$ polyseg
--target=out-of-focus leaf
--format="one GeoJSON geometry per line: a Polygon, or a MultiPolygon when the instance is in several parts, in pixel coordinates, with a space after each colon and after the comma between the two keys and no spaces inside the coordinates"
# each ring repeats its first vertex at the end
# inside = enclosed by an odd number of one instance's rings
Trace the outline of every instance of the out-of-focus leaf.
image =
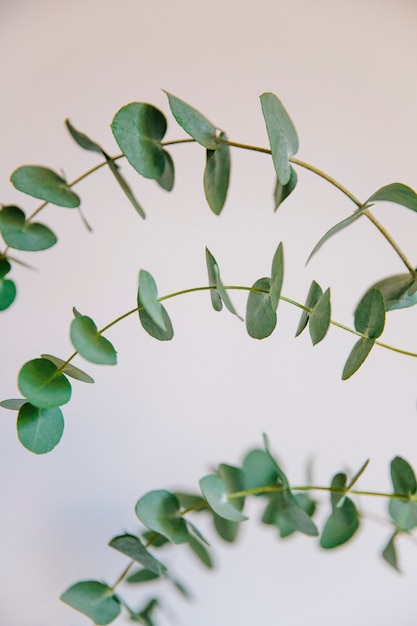
{"type": "Polygon", "coordinates": [[[141,583],[153,581],[161,577],[150,570],[144,569],[140,569],[133,572],[126,578],[126,582],[133,584],[137,583],[141,583]]]}
{"type": "Polygon", "coordinates": [[[209,150],[215,150],[219,147],[216,141],[216,127],[204,116],[194,108],[182,100],[167,92],[164,92],[167,94],[172,114],[180,126],[195,140],[209,150]]]}
{"type": "Polygon", "coordinates": [[[138,537],[129,534],[125,534],[120,536],[115,537],[110,541],[109,546],[128,556],[128,557],[141,564],[146,569],[159,576],[166,574],[166,567],[159,561],[147,550],[138,537]]]}
{"type": "Polygon", "coordinates": [[[400,573],[401,573],[398,564],[396,548],[394,542],[397,535],[397,530],[390,538],[382,553],[382,556],[386,562],[400,573]]]}
{"type": "Polygon", "coordinates": [[[204,545],[204,544],[197,540],[194,536],[190,535],[188,545],[189,543],[190,548],[193,552],[205,566],[209,568],[213,568],[213,562],[210,554],[204,545]]]}
{"type": "Polygon", "coordinates": [[[377,338],[382,334],[385,324],[385,313],[384,300],[381,291],[374,288],[368,291],[363,297],[356,308],[355,315],[355,329],[359,332],[370,338],[377,338]]]}
{"type": "Polygon", "coordinates": [[[46,226],[42,224],[26,221],[24,212],[16,206],[4,206],[0,212],[0,230],[4,240],[7,245],[12,248],[27,251],[38,251],[47,249],[53,246],[57,241],[55,234],[46,226]]]}
{"type": "Polygon", "coordinates": [[[341,506],[336,506],[327,520],[320,538],[320,544],[323,549],[332,549],[345,543],[351,539],[359,527],[359,517],[355,506],[351,499],[346,497],[341,506]]]}
{"type": "Polygon", "coordinates": [[[62,601],[91,619],[96,624],[102,626],[110,623],[116,619],[120,613],[121,609],[119,599],[106,584],[98,581],[91,580],[79,582],[67,589],[61,597],[62,601]]]}
{"type": "Polygon", "coordinates": [[[189,541],[189,534],[185,520],[180,516],[180,505],[178,499],[171,493],[165,490],[160,490],[156,491],[152,491],[144,495],[136,504],[136,514],[142,523],[150,529],[162,535],[175,544],[183,543],[189,541]]]}
{"type": "Polygon", "coordinates": [[[8,279],[0,278],[0,311],[3,311],[10,307],[14,301],[16,297],[17,290],[14,281],[8,279]]]}
{"type": "MultiPolygon", "coordinates": [[[[323,294],[322,288],[320,286],[317,282],[313,280],[308,293],[306,301],[304,306],[309,309],[313,309],[323,294]]],[[[295,336],[299,336],[307,326],[311,314],[307,311],[303,310],[296,332],[295,336]]]]}
{"type": "Polygon", "coordinates": [[[74,208],[80,205],[80,198],[70,188],[65,180],[53,171],[48,168],[41,166],[28,165],[17,168],[12,174],[10,179],[12,183],[19,191],[59,206],[74,208]]]}
{"type": "Polygon", "coordinates": [[[378,289],[382,294],[384,301],[385,310],[388,311],[414,306],[417,302],[417,293],[416,289],[417,285],[417,279],[413,277],[410,273],[406,273],[391,276],[375,283],[370,289],[378,289]]]}
{"type": "Polygon", "coordinates": [[[236,539],[240,528],[240,523],[230,521],[218,515],[214,511],[213,516],[213,520],[215,528],[220,537],[225,541],[229,543],[233,543],[236,539]]]}
{"type": "Polygon", "coordinates": [[[346,380],[352,376],[361,366],[364,362],[368,356],[375,343],[375,338],[360,338],[355,344],[345,364],[342,375],[342,380],[346,380]]]}
{"type": "Polygon", "coordinates": [[[228,501],[228,495],[224,481],[217,475],[212,474],[204,477],[200,480],[200,485],[203,495],[214,512],[225,519],[234,522],[240,522],[244,521],[248,518],[238,510],[232,501],[228,501]]]}
{"type": "Polygon", "coordinates": [[[4,257],[0,257],[0,279],[7,275],[11,270],[11,266],[8,260],[4,257]]]}
{"type": "Polygon", "coordinates": [[[290,164],[290,178],[288,182],[284,186],[280,181],[277,176],[274,192],[274,210],[277,211],[279,207],[284,201],[293,191],[296,187],[298,178],[296,172],[290,164]]]}
{"type": "Polygon", "coordinates": [[[245,457],[243,461],[244,485],[245,490],[257,489],[258,488],[275,484],[278,476],[276,468],[269,455],[263,449],[253,449],[245,457]]]}
{"type": "Polygon", "coordinates": [[[77,315],[71,323],[70,334],[71,340],[76,350],[82,357],[91,362],[99,364],[115,365],[117,362],[117,354],[112,344],[97,331],[97,327],[92,319],[84,315],[77,315]]]}
{"type": "Polygon", "coordinates": [[[175,173],[174,164],[172,158],[168,152],[164,150],[164,154],[165,164],[164,170],[162,174],[156,181],[164,190],[169,191],[173,189],[175,178],[175,173]]]}
{"type": "Polygon", "coordinates": [[[79,381],[87,383],[94,383],[94,379],[82,370],[63,360],[57,357],[47,354],[42,354],[41,357],[46,359],[50,361],[65,374],[70,377],[79,381]]]}
{"type": "MultiPolygon", "coordinates": [[[[223,144],[219,144],[216,150],[207,150],[206,165],[204,173],[204,189],[206,198],[209,205],[213,212],[218,216],[221,212],[225,203],[229,186],[230,174],[230,149],[228,145],[223,144]]],[[[227,136],[224,132],[219,135],[220,139],[227,140],[227,136]]]]}
{"type": "Polygon", "coordinates": [[[318,536],[318,531],[316,525],[297,499],[288,488],[277,492],[271,496],[271,497],[262,519],[263,523],[275,525],[279,530],[282,537],[288,536],[295,531],[301,532],[310,536],[318,536]]]}
{"type": "Polygon", "coordinates": [[[415,494],[417,491],[417,483],[414,471],[410,464],[402,458],[397,456],[391,461],[391,476],[395,494],[403,494],[407,496],[415,494]]]}
{"type": "Polygon", "coordinates": [[[295,155],[298,150],[298,138],[297,133],[292,121],[282,103],[273,93],[264,93],[260,97],[263,115],[265,120],[274,165],[277,176],[282,185],[287,185],[291,178],[291,167],[289,161],[289,157],[295,155]]]}
{"type": "Polygon", "coordinates": [[[11,410],[16,410],[18,411],[27,401],[27,400],[23,398],[20,398],[16,399],[7,399],[0,402],[0,407],[11,410]]]}

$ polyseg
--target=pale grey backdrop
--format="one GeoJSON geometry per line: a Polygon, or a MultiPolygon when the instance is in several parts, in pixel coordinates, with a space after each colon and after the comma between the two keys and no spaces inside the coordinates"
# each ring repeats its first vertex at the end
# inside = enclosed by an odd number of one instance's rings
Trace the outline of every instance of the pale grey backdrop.
{"type": "MultiPolygon", "coordinates": [[[[351,336],[333,327],[325,341],[313,350],[307,335],[293,340],[299,312],[282,303],[278,331],[264,343],[250,339],[238,319],[212,310],[206,293],[168,302],[177,337],[171,344],[159,344],[147,336],[132,317],[108,333],[120,354],[117,368],[102,368],[77,361],[97,379],[94,387],[75,383],[72,402],[65,408],[66,428],[62,442],[52,454],[36,458],[17,443],[14,413],[1,413],[1,623],[10,626],[82,626],[90,622],[59,602],[59,595],[69,584],[83,578],[103,578],[112,583],[126,562],[105,544],[122,530],[137,531],[134,503],[152,488],[191,488],[218,462],[238,463],[249,446],[259,445],[265,431],[294,483],[304,480],[306,460],[314,456],[316,482],[327,483],[336,470],[357,469],[368,456],[373,461],[361,484],[366,489],[389,489],[388,463],[398,453],[416,465],[416,361],[377,349],[361,372],[348,383],[340,380],[343,363],[353,344],[351,336]]],[[[53,1],[3,1],[0,10],[1,92],[1,201],[33,210],[39,203],[16,192],[7,180],[17,166],[32,162],[62,169],[70,180],[98,162],[72,142],[62,123],[66,117],[112,152],[117,150],[108,125],[118,108],[132,101],[149,101],[169,113],[163,87],[196,106],[235,140],[268,145],[258,95],[272,90],[284,101],[300,133],[300,157],[326,170],[363,199],[384,184],[400,181],[416,186],[417,145],[416,4],[409,1],[229,1],[53,1]]],[[[310,173],[299,171],[299,188],[275,216],[272,211],[273,168],[267,156],[233,151],[232,185],[225,212],[219,219],[207,209],[202,189],[203,150],[194,145],[172,148],[178,180],[171,196],[123,167],[149,216],[141,221],[105,170],[79,185],[83,210],[95,233],[87,233],[75,211],[49,206],[41,216],[57,233],[60,243],[48,252],[20,255],[40,271],[14,270],[20,292],[14,307],[1,316],[1,398],[15,396],[18,367],[45,351],[65,357],[71,353],[68,331],[73,305],[103,325],[134,305],[138,271],[144,267],[155,276],[161,294],[206,283],[204,245],[218,258],[225,283],[248,284],[268,273],[275,246],[283,239],[286,256],[285,295],[302,301],[313,278],[333,291],[333,318],[351,325],[353,308],[366,287],[386,274],[404,271],[399,260],[369,223],[358,224],[331,241],[306,270],[304,260],[324,230],[353,211],[353,205],[310,173]]],[[[417,547],[405,539],[398,542],[404,576],[396,575],[378,556],[390,533],[389,527],[367,521],[350,548],[323,553],[305,536],[278,541],[274,530],[259,526],[255,506],[238,547],[221,546],[210,530],[218,571],[210,574],[188,559],[185,547],[172,550],[168,559],[180,578],[191,583],[195,599],[189,604],[167,592],[167,612],[160,622],[187,626],[248,625],[287,626],[414,625],[417,547]]],[[[415,263],[416,217],[407,210],[385,204],[375,211],[415,263]]],[[[387,323],[386,341],[417,351],[414,309],[393,314],[387,323]]],[[[184,136],[170,116],[168,138],[184,136]]],[[[363,501],[363,507],[384,513],[386,504],[363,501]]],[[[233,293],[235,304],[243,314],[246,299],[233,293]]]]}

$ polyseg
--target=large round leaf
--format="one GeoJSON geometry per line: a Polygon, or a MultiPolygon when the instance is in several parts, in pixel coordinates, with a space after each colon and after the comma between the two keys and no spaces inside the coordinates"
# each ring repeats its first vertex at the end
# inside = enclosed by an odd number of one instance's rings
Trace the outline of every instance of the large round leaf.
{"type": "Polygon", "coordinates": [[[248,296],[246,312],[246,326],[248,334],[252,337],[257,339],[261,339],[265,338],[271,334],[275,328],[277,320],[276,313],[272,305],[269,294],[270,286],[270,278],[264,277],[255,282],[248,296]]]}
{"type": "Polygon", "coordinates": [[[71,322],[70,336],[73,344],[78,353],[88,361],[99,364],[115,365],[117,361],[117,354],[112,344],[97,331],[97,327],[92,319],[83,315],[79,315],[71,322]]]}
{"type": "Polygon", "coordinates": [[[32,452],[39,454],[43,454],[51,451],[59,442],[62,436],[64,428],[64,419],[61,411],[58,407],[49,409],[34,407],[30,403],[26,403],[19,409],[17,424],[18,437],[23,446],[32,452]]]}
{"type": "Polygon", "coordinates": [[[80,205],[80,200],[77,194],[72,191],[65,180],[53,171],[48,168],[41,166],[26,165],[15,170],[11,176],[11,181],[17,189],[27,194],[63,207],[74,208],[80,205]]]}
{"type": "Polygon", "coordinates": [[[20,391],[32,405],[41,408],[52,408],[57,407],[66,403],[70,400],[71,394],[71,386],[65,375],[59,372],[58,368],[50,361],[43,358],[32,360],[23,365],[18,376],[18,386],[20,391]]]}
{"type": "Polygon", "coordinates": [[[166,159],[163,148],[160,143],[166,132],[166,119],[162,112],[150,104],[134,102],[123,107],[115,115],[111,126],[115,138],[120,148],[134,169],[146,178],[159,179],[163,176],[166,166],[166,159]]]}
{"type": "Polygon", "coordinates": [[[26,221],[24,212],[16,206],[5,206],[0,212],[0,230],[6,244],[12,248],[27,251],[36,251],[48,249],[54,245],[57,241],[55,234],[49,228],[42,224],[26,221]]]}

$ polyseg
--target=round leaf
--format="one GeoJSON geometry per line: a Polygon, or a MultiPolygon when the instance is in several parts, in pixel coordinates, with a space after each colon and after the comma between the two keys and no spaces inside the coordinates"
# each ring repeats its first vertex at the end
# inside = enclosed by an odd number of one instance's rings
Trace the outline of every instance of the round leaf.
{"type": "Polygon", "coordinates": [[[372,288],[363,297],[356,308],[355,315],[355,326],[356,330],[370,338],[377,338],[382,334],[385,324],[385,311],[383,295],[378,289],[372,288]]]}
{"type": "Polygon", "coordinates": [[[15,283],[12,280],[0,278],[0,311],[6,310],[14,301],[16,297],[17,292],[15,283]]]}
{"type": "Polygon", "coordinates": [[[20,391],[32,405],[41,408],[52,408],[57,407],[66,403],[70,400],[71,394],[71,386],[65,375],[58,371],[58,368],[50,361],[43,358],[32,360],[23,365],[18,376],[18,386],[20,391]]]}
{"type": "Polygon", "coordinates": [[[115,365],[117,362],[117,354],[112,344],[105,338],[97,332],[97,327],[92,319],[83,315],[79,315],[71,322],[70,334],[71,340],[77,352],[87,360],[94,363],[100,364],[115,365]]]}
{"type": "Polygon", "coordinates": [[[162,535],[172,542],[178,544],[188,542],[189,536],[185,520],[181,517],[179,501],[172,493],[163,490],[149,492],[137,502],[135,510],[138,517],[148,528],[162,535]]]}
{"type": "Polygon", "coordinates": [[[19,168],[14,171],[11,177],[11,181],[16,188],[24,193],[57,205],[70,208],[74,208],[80,205],[80,198],[69,187],[66,181],[60,176],[53,171],[43,166],[37,166],[27,165],[19,168]]]}
{"type": "Polygon", "coordinates": [[[276,312],[273,307],[269,296],[270,284],[270,279],[266,277],[257,280],[251,288],[262,291],[251,291],[248,296],[246,312],[246,326],[248,334],[252,337],[257,339],[261,339],[265,338],[271,334],[275,328],[277,320],[276,312]]]}
{"type": "Polygon", "coordinates": [[[332,549],[347,542],[355,533],[359,527],[359,520],[355,505],[349,498],[346,498],[341,507],[335,507],[332,512],[325,525],[320,538],[320,544],[323,549],[332,549]]]}
{"type": "Polygon", "coordinates": [[[29,403],[25,403],[19,410],[17,424],[18,437],[23,446],[36,454],[43,454],[51,451],[59,442],[62,436],[64,428],[64,420],[62,412],[59,408],[54,408],[46,409],[33,406],[29,403]]]}
{"type": "Polygon", "coordinates": [[[243,468],[245,484],[245,489],[254,489],[270,485],[275,484],[278,476],[274,463],[271,460],[269,455],[263,449],[254,449],[246,455],[243,461],[243,468]]]}
{"type": "Polygon", "coordinates": [[[7,275],[10,271],[11,270],[11,266],[8,260],[4,257],[0,258],[0,278],[2,278],[7,275]]]}
{"type": "Polygon", "coordinates": [[[166,165],[164,151],[160,143],[166,132],[166,119],[162,112],[150,104],[134,102],[123,107],[116,113],[111,126],[114,136],[120,148],[134,169],[146,178],[158,179],[163,176],[166,165]]]}
{"type": "Polygon", "coordinates": [[[210,507],[216,514],[225,519],[234,522],[240,522],[249,519],[237,509],[232,502],[228,500],[228,496],[224,482],[219,476],[213,474],[203,477],[200,481],[200,487],[204,496],[210,507]]]}
{"type": "Polygon", "coordinates": [[[145,309],[140,309],[138,313],[142,326],[147,333],[160,341],[168,341],[173,339],[174,333],[172,323],[168,314],[165,308],[161,304],[162,316],[166,330],[164,330],[157,325],[149,315],[145,309]]]}
{"type": "Polygon", "coordinates": [[[34,223],[26,221],[24,212],[16,206],[5,206],[0,212],[0,230],[4,240],[11,248],[28,251],[37,251],[47,249],[53,246],[58,241],[55,235],[49,228],[42,224],[38,223],[34,223]]]}
{"type": "Polygon", "coordinates": [[[120,602],[118,598],[107,585],[98,581],[89,580],[79,582],[72,586],[61,596],[61,600],[76,610],[82,613],[88,617],[96,624],[102,626],[106,625],[113,621],[117,618],[121,611],[120,602]]]}

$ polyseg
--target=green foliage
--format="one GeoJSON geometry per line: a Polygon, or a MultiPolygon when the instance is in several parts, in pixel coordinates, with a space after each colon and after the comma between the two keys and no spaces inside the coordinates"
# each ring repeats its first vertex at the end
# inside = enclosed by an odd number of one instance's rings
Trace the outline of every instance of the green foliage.
{"type": "Polygon", "coordinates": [[[97,327],[93,320],[87,316],[78,314],[71,322],[70,334],[71,340],[75,348],[80,355],[90,362],[100,364],[115,365],[117,362],[117,354],[112,344],[98,332],[97,327]]]}
{"type": "Polygon", "coordinates": [[[20,167],[13,172],[10,180],[17,189],[25,193],[45,201],[63,207],[74,208],[80,205],[80,198],[69,187],[65,179],[60,176],[50,169],[45,167],[28,165],[20,167]]]}
{"type": "Polygon", "coordinates": [[[97,625],[105,625],[110,623],[116,619],[120,612],[120,600],[107,585],[101,582],[92,580],[82,581],[72,586],[61,596],[61,600],[73,608],[90,618],[97,625]]]}
{"type": "MultiPolygon", "coordinates": [[[[207,149],[206,164],[204,175],[204,189],[206,198],[211,209],[218,216],[221,212],[225,203],[229,186],[230,176],[230,150],[229,146],[220,144],[215,150],[207,149]]],[[[226,134],[222,132],[219,136],[219,139],[228,141],[226,134]]]]}
{"type": "Polygon", "coordinates": [[[24,212],[16,206],[4,206],[0,212],[0,231],[5,242],[9,247],[20,250],[31,251],[45,250],[51,247],[57,242],[57,238],[49,228],[39,223],[28,222],[25,218],[24,212]]]}
{"type": "Polygon", "coordinates": [[[284,201],[293,191],[297,185],[298,179],[296,171],[290,165],[290,178],[288,182],[284,186],[281,182],[277,176],[274,192],[274,206],[276,212],[279,207],[284,201]]]}
{"type": "Polygon", "coordinates": [[[109,546],[119,551],[140,564],[145,568],[157,576],[165,575],[166,571],[166,567],[151,555],[149,551],[144,546],[138,537],[129,534],[125,534],[114,538],[110,541],[109,546]]]}
{"type": "Polygon", "coordinates": [[[217,136],[217,129],[207,118],[194,108],[182,100],[167,92],[167,94],[172,114],[178,123],[192,138],[203,146],[208,150],[212,151],[218,149],[217,136]]]}
{"type": "Polygon", "coordinates": [[[365,204],[368,205],[373,202],[384,201],[398,204],[417,212],[417,193],[409,187],[401,183],[392,183],[381,188],[369,197],[365,204]]]}
{"type": "Polygon", "coordinates": [[[409,273],[405,274],[403,273],[386,278],[374,284],[371,288],[380,291],[383,297],[386,312],[398,309],[411,307],[417,304],[417,279],[409,273]]]}
{"type": "Polygon", "coordinates": [[[142,523],[151,530],[162,535],[174,543],[182,543],[187,542],[189,538],[189,534],[186,523],[180,516],[180,504],[175,495],[165,490],[160,490],[148,493],[139,500],[136,505],[136,514],[142,523]]]}
{"type": "Polygon", "coordinates": [[[18,414],[17,425],[18,438],[24,447],[37,454],[43,454],[51,451],[59,442],[62,436],[64,428],[64,421],[62,413],[58,407],[50,408],[41,408],[34,406],[29,403],[25,403],[21,407],[18,414]]]}
{"type": "Polygon", "coordinates": [[[33,406],[46,409],[60,406],[68,402],[71,396],[71,386],[65,375],[48,359],[40,358],[27,362],[21,369],[18,376],[18,385],[21,392],[33,406]]]}
{"type": "Polygon", "coordinates": [[[290,184],[292,170],[289,162],[289,158],[297,153],[298,149],[298,137],[294,126],[288,114],[280,100],[273,93],[265,93],[260,96],[262,109],[267,129],[269,141],[271,148],[273,162],[278,179],[282,185],[290,184]]]}

